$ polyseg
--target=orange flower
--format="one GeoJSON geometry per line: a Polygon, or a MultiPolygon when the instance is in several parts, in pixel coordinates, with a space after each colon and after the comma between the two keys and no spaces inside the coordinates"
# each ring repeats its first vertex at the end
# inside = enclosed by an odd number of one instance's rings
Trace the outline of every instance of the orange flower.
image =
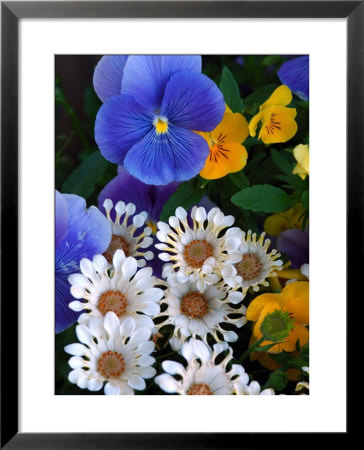
{"type": "MultiPolygon", "coordinates": [[[[253,329],[253,335],[256,339],[260,339],[269,335],[266,329],[271,330],[271,335],[286,336],[268,350],[269,353],[279,353],[283,351],[290,352],[294,351],[298,339],[301,347],[308,342],[309,336],[309,332],[305,325],[309,324],[309,282],[303,281],[296,281],[285,286],[281,293],[274,294],[268,293],[260,295],[253,300],[249,306],[246,313],[246,318],[251,321],[255,322],[253,329]],[[271,322],[264,321],[267,318],[272,318],[271,322]]],[[[271,344],[277,340],[272,338],[272,340],[265,339],[260,345],[263,346],[271,344]]]]}
{"type": "Polygon", "coordinates": [[[220,124],[210,133],[204,132],[196,132],[205,138],[209,145],[210,152],[204,167],[200,173],[201,177],[211,180],[221,178],[228,174],[241,171],[246,164],[248,155],[245,147],[241,144],[249,135],[249,128],[246,120],[240,113],[234,113],[226,106],[226,111],[220,124]]]}

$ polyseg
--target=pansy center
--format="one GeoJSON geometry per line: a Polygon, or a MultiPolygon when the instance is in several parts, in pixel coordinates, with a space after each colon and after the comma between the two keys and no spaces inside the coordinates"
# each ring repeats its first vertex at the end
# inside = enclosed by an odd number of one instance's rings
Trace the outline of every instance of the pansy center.
{"type": "Polygon", "coordinates": [[[107,379],[118,378],[124,372],[125,368],[125,362],[123,356],[119,353],[110,350],[103,353],[99,358],[97,366],[97,370],[103,377],[107,379]]]}
{"type": "Polygon", "coordinates": [[[151,228],[153,234],[156,235],[156,234],[158,230],[156,223],[152,221],[149,221],[147,224],[148,227],[151,228]]]}
{"type": "Polygon", "coordinates": [[[167,132],[168,130],[168,119],[162,116],[156,116],[153,122],[153,124],[155,127],[157,134],[162,134],[167,132]]]}
{"type": "Polygon", "coordinates": [[[186,293],[181,300],[181,304],[180,308],[182,313],[186,316],[191,319],[201,319],[207,314],[208,310],[208,300],[203,295],[195,291],[186,293]]]}
{"type": "Polygon", "coordinates": [[[210,388],[207,384],[201,383],[197,384],[196,383],[192,384],[187,392],[187,395],[213,395],[213,394],[210,388]]]}
{"type": "Polygon", "coordinates": [[[120,249],[124,251],[125,256],[130,256],[130,245],[126,240],[126,239],[121,236],[117,235],[112,235],[112,237],[109,245],[105,252],[104,251],[103,255],[111,265],[112,263],[113,257],[115,252],[120,249]]]}
{"type": "Polygon", "coordinates": [[[208,258],[213,256],[213,249],[212,245],[205,240],[194,240],[185,246],[184,253],[184,258],[188,265],[194,268],[202,268],[203,264],[208,258]]]}
{"type": "Polygon", "coordinates": [[[119,291],[110,290],[103,293],[100,297],[98,303],[98,308],[103,315],[110,311],[115,313],[118,317],[122,316],[126,313],[127,303],[127,298],[119,291]]]}
{"type": "Polygon", "coordinates": [[[259,258],[255,254],[251,253],[243,254],[243,257],[241,261],[235,265],[237,272],[243,279],[243,281],[250,281],[254,279],[259,276],[262,270],[262,264],[259,258]]]}

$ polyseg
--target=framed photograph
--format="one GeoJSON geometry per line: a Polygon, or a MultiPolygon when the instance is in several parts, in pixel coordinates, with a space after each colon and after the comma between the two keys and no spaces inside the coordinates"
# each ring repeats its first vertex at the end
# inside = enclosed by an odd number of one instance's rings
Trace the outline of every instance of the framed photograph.
{"type": "Polygon", "coordinates": [[[349,261],[362,249],[362,171],[363,119],[363,2],[338,1],[247,2],[243,1],[29,2],[2,2],[1,178],[1,275],[1,448],[105,448],[105,441],[110,448],[242,448],[253,448],[278,435],[281,442],[300,432],[302,439],[334,433],[340,438],[348,438],[347,393],[347,302],[360,268],[349,261]]]}

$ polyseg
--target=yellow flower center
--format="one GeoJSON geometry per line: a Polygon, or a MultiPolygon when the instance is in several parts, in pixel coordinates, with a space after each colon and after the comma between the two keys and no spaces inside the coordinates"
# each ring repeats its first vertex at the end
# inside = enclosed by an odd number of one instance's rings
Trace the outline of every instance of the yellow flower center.
{"type": "Polygon", "coordinates": [[[158,229],[156,224],[154,223],[156,222],[150,221],[147,224],[147,226],[151,228],[152,229],[152,233],[155,235],[157,233],[158,229]]]}
{"type": "Polygon", "coordinates": [[[194,240],[185,246],[184,255],[185,260],[190,267],[197,268],[201,268],[206,259],[213,256],[213,249],[212,245],[205,240],[194,240]]]}
{"type": "Polygon", "coordinates": [[[199,383],[201,384],[192,384],[187,392],[187,395],[213,395],[213,394],[210,388],[207,384],[203,384],[199,383]]]}
{"type": "Polygon", "coordinates": [[[258,277],[262,269],[262,265],[259,259],[256,255],[251,253],[243,254],[243,257],[241,261],[235,265],[237,272],[243,279],[243,281],[250,281],[258,277]]]}
{"type": "Polygon", "coordinates": [[[201,293],[194,291],[193,292],[189,292],[182,298],[181,302],[181,306],[180,308],[182,313],[186,316],[191,319],[200,319],[206,315],[208,311],[208,301],[201,293]]]}
{"type": "Polygon", "coordinates": [[[103,254],[103,255],[111,265],[113,257],[113,256],[116,251],[116,250],[120,249],[124,251],[125,255],[126,256],[130,256],[129,254],[130,250],[130,246],[128,242],[121,236],[116,235],[112,235],[112,237],[109,245],[107,249],[103,254]]]}
{"type": "Polygon", "coordinates": [[[125,362],[123,357],[120,353],[114,352],[109,350],[101,355],[98,361],[97,370],[104,378],[108,379],[113,378],[117,378],[124,372],[125,368],[125,362]]]}
{"type": "Polygon", "coordinates": [[[121,292],[109,290],[103,293],[100,297],[98,303],[98,308],[103,315],[110,311],[115,313],[118,317],[123,316],[126,312],[127,303],[127,299],[121,292]]]}
{"type": "Polygon", "coordinates": [[[167,132],[168,130],[168,119],[164,117],[160,116],[159,116],[154,119],[153,124],[155,127],[157,134],[162,134],[167,132]]]}

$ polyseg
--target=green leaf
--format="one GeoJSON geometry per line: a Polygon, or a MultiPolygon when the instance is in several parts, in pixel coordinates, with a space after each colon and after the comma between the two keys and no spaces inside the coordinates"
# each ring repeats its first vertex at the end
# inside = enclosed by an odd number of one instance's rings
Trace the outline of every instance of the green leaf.
{"type": "Polygon", "coordinates": [[[289,161],[286,156],[286,152],[284,152],[284,150],[279,151],[273,148],[272,147],[270,151],[273,161],[277,167],[278,168],[284,173],[288,175],[292,175],[292,165],[289,161]]]}
{"type": "Polygon", "coordinates": [[[307,190],[302,193],[301,200],[303,208],[307,211],[309,210],[309,191],[307,190]]]}
{"type": "Polygon", "coordinates": [[[269,84],[257,90],[256,90],[245,98],[244,101],[245,105],[250,106],[252,106],[256,104],[259,106],[264,103],[278,86],[278,84],[269,84]]]}
{"type": "Polygon", "coordinates": [[[275,390],[279,391],[283,390],[286,386],[288,381],[288,377],[287,373],[279,370],[278,370],[271,373],[267,382],[264,387],[264,388],[269,387],[273,388],[275,390]]]}
{"type": "Polygon", "coordinates": [[[274,360],[277,363],[284,366],[284,364],[285,366],[292,357],[290,353],[284,351],[279,353],[273,354],[274,353],[269,354],[270,358],[274,360]]]}
{"type": "Polygon", "coordinates": [[[108,165],[108,162],[103,157],[99,151],[96,151],[84,160],[68,177],[64,182],[62,186],[62,191],[65,193],[70,193],[78,195],[86,199],[93,193],[97,183],[102,176],[108,165]]]}
{"type": "Polygon", "coordinates": [[[175,214],[176,208],[180,206],[187,210],[192,206],[199,202],[205,193],[202,189],[197,189],[195,184],[195,180],[191,180],[182,184],[178,188],[171,196],[164,205],[160,218],[161,221],[168,222],[169,217],[175,214]]]}
{"type": "Polygon", "coordinates": [[[250,183],[247,177],[243,171],[238,172],[229,174],[229,177],[234,184],[240,189],[245,189],[245,188],[250,186],[250,183]]]}
{"type": "Polygon", "coordinates": [[[307,365],[307,361],[303,358],[294,358],[290,360],[289,359],[288,363],[290,367],[294,368],[298,368],[298,369],[302,367],[307,365]]]}
{"type": "Polygon", "coordinates": [[[224,67],[222,73],[220,85],[220,89],[223,94],[226,103],[234,113],[238,112],[242,112],[244,105],[243,101],[240,97],[240,93],[238,85],[231,72],[227,67],[224,67]]]}
{"type": "Polygon", "coordinates": [[[232,197],[231,200],[236,205],[248,210],[257,211],[261,211],[267,213],[273,213],[285,211],[292,205],[292,200],[289,195],[279,188],[271,185],[263,184],[265,185],[256,185],[245,189],[239,192],[232,197]]]}

